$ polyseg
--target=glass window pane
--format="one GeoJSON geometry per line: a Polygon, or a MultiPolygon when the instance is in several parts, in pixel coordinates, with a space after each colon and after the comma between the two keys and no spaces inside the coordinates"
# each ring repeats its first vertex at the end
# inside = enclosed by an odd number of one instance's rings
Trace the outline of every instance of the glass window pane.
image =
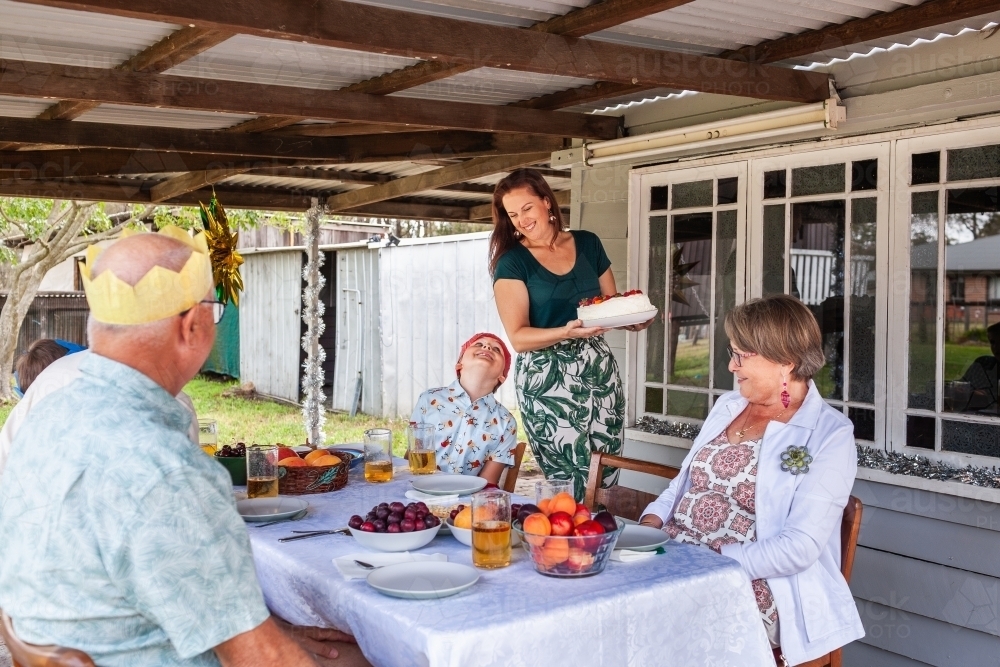
{"type": "Polygon", "coordinates": [[[994,457],[1000,457],[1000,424],[966,423],[942,420],[941,450],[994,457]]]}
{"type": "Polygon", "coordinates": [[[854,425],[854,431],[855,439],[873,441],[875,440],[875,411],[866,409],[854,408],[848,408],[848,417],[854,425]]]}
{"type": "Polygon", "coordinates": [[[665,310],[668,260],[667,253],[667,234],[668,216],[656,216],[649,219],[649,253],[648,260],[649,274],[647,294],[652,304],[657,307],[659,312],[655,320],[646,330],[646,381],[662,383],[664,370],[664,315],[665,310]]]}
{"type": "Polygon", "coordinates": [[[785,273],[785,204],[764,206],[763,235],[763,255],[762,282],[763,296],[784,293],[785,273]]]}
{"type": "Polygon", "coordinates": [[[824,352],[827,362],[814,379],[823,398],[841,399],[843,394],[844,292],[845,223],[846,213],[845,200],[839,200],[799,203],[792,206],[792,248],[790,252],[790,284],[792,294],[802,300],[816,317],[823,335],[824,352]]]}
{"type": "Polygon", "coordinates": [[[947,180],[952,181],[1000,177],[1000,145],[990,145],[977,147],[951,150],[947,151],[947,180]]]}
{"type": "Polygon", "coordinates": [[[914,154],[911,157],[911,185],[934,183],[940,182],[940,151],[928,152],[930,153],[914,154]]]}
{"type": "Polygon", "coordinates": [[[949,287],[945,307],[946,316],[944,366],[943,407],[944,411],[999,415],[997,369],[1000,364],[1000,325],[990,332],[989,301],[990,279],[1000,275],[1000,211],[997,188],[969,188],[948,191],[945,226],[945,276],[949,287]],[[998,342],[991,347],[989,333],[998,342]]]}
{"type": "Polygon", "coordinates": [[[645,412],[663,414],[663,409],[664,389],[656,387],[645,387],[645,404],[644,406],[645,412]]]}
{"type": "Polygon", "coordinates": [[[668,193],[669,187],[665,185],[663,186],[654,186],[650,188],[650,210],[666,210],[668,207],[668,193]]]}
{"type": "Polygon", "coordinates": [[[667,406],[666,415],[687,417],[697,419],[703,419],[707,416],[708,406],[708,394],[671,390],[667,390],[667,406]]]}
{"type": "MultiPolygon", "coordinates": [[[[938,259],[938,191],[911,194],[910,246],[910,282],[908,388],[908,406],[912,408],[935,409],[936,377],[935,371],[938,259]]],[[[933,449],[933,433],[931,437],[933,449]]]]}
{"type": "Polygon", "coordinates": [[[717,212],[716,245],[715,265],[716,269],[715,288],[715,340],[714,387],[729,390],[733,389],[733,375],[728,371],[729,356],[726,352],[726,347],[729,343],[724,326],[725,315],[735,306],[736,298],[737,224],[737,211],[730,210],[717,212]]]}
{"type": "Polygon", "coordinates": [[[935,419],[931,417],[908,415],[906,425],[906,446],[933,450],[935,438],[935,419]]]}
{"type": "Polygon", "coordinates": [[[787,196],[786,175],[786,170],[777,170],[764,173],[764,199],[783,198],[787,196]]]}
{"type": "Polygon", "coordinates": [[[877,174],[878,163],[878,159],[869,159],[871,160],[856,161],[852,163],[852,180],[851,191],[857,191],[874,190],[877,189],[878,172],[877,174]]]}
{"type": "Polygon", "coordinates": [[[673,237],[671,241],[671,280],[670,293],[668,381],[672,383],[703,387],[709,387],[709,335],[711,293],[712,235],[712,212],[673,215],[673,237]]]}
{"type": "Polygon", "coordinates": [[[792,196],[802,196],[831,193],[845,192],[845,164],[840,164],[798,168],[792,170],[792,196]]]}
{"type": "Polygon", "coordinates": [[[849,400],[870,403],[874,401],[875,370],[875,331],[876,271],[876,234],[877,200],[873,198],[852,200],[851,245],[851,293],[849,346],[850,346],[849,400]]]}
{"type": "Polygon", "coordinates": [[[713,185],[712,179],[703,181],[674,184],[672,208],[677,209],[712,205],[713,185]]]}
{"type": "Polygon", "coordinates": [[[736,203],[738,198],[738,177],[732,177],[730,178],[722,178],[717,181],[717,204],[720,205],[736,203]]]}

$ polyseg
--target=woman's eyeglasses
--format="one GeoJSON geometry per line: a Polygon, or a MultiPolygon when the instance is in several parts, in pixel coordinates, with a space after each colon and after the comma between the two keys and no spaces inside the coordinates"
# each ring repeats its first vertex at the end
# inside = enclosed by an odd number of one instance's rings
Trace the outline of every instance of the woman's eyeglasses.
{"type": "Polygon", "coordinates": [[[738,367],[742,367],[742,359],[751,357],[756,356],[756,353],[751,352],[747,353],[740,353],[735,351],[731,346],[732,345],[727,345],[727,351],[732,359],[738,367]]]}

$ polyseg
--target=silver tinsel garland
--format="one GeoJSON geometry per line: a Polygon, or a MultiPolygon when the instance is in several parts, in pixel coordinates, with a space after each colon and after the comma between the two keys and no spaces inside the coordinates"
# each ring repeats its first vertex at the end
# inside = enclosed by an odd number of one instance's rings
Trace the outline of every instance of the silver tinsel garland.
{"type": "Polygon", "coordinates": [[[325,260],[318,247],[319,235],[319,222],[323,207],[315,197],[307,213],[306,245],[307,259],[302,275],[306,283],[303,293],[303,320],[306,326],[306,331],[302,338],[302,347],[307,356],[303,364],[304,373],[302,383],[303,394],[302,411],[306,433],[310,444],[320,446],[324,443],[325,403],[323,364],[326,358],[325,351],[318,341],[325,328],[323,317],[326,308],[319,296],[326,281],[320,270],[325,260]]]}
{"type": "MultiPolygon", "coordinates": [[[[951,481],[989,488],[1000,488],[1000,471],[995,467],[977,467],[971,466],[960,468],[932,461],[926,457],[909,455],[896,452],[887,452],[857,444],[858,466],[866,468],[885,471],[894,474],[907,475],[943,481],[951,481]]],[[[693,440],[700,432],[699,426],[682,422],[661,420],[643,416],[633,427],[644,432],[693,440]]]]}

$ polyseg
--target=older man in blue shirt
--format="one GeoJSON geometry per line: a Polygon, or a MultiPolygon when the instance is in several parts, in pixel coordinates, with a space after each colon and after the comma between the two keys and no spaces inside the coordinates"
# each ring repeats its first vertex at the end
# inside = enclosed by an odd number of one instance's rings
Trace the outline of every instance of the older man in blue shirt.
{"type": "Polygon", "coordinates": [[[0,606],[12,619],[19,638],[32,644],[54,644],[83,650],[100,665],[314,665],[309,655],[283,633],[270,617],[257,581],[245,527],[236,512],[226,471],[197,449],[186,434],[191,415],[173,398],[201,367],[213,344],[217,311],[204,241],[175,234],[141,234],[119,241],[89,263],[85,275],[92,315],[89,333],[93,353],[81,366],[82,377],[35,406],[15,439],[0,489],[0,606]]]}

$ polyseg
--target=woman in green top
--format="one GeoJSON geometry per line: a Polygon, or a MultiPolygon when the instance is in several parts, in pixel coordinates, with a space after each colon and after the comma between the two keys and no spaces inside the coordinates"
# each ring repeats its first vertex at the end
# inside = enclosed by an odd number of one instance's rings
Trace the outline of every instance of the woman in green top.
{"type": "MultiPolygon", "coordinates": [[[[583,326],[575,313],[580,299],[617,293],[610,262],[598,237],[589,231],[566,231],[552,190],[538,171],[520,168],[497,184],[493,197],[494,230],[490,242],[490,265],[498,311],[509,340],[519,354],[515,366],[515,381],[522,421],[533,451],[547,479],[573,480],[576,499],[583,500],[592,450],[616,454],[621,451],[625,401],[617,364],[604,338],[605,328],[583,326]]],[[[605,469],[604,485],[614,482],[616,469],[605,469]]],[[[646,328],[652,321],[627,328],[634,331],[646,328]]]]}

